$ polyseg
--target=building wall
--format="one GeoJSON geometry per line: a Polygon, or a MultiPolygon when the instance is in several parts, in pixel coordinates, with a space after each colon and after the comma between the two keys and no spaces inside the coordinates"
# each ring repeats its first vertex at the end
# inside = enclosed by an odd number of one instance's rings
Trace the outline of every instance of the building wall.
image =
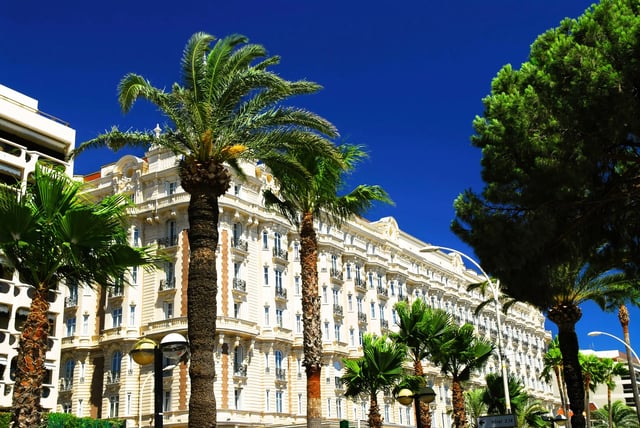
{"type": "MultiPolygon", "coordinates": [[[[73,163],[64,161],[75,144],[75,131],[66,124],[55,118],[38,110],[38,101],[4,86],[0,85],[0,182],[13,184],[20,183],[24,184],[39,160],[63,167],[67,174],[72,175],[73,163]]],[[[0,408],[9,409],[12,404],[13,371],[11,367],[17,354],[17,343],[23,323],[29,310],[32,289],[29,284],[22,284],[15,273],[3,267],[0,276],[0,408]]],[[[55,409],[58,395],[58,378],[60,343],[62,333],[63,289],[49,293],[51,327],[48,341],[49,349],[46,355],[47,378],[45,382],[41,404],[46,409],[55,409]]],[[[2,256],[0,252],[0,264],[4,265],[2,256]]]]}
{"type": "MultiPolygon", "coordinates": [[[[217,250],[218,288],[218,310],[215,353],[217,416],[220,426],[276,425],[305,423],[306,378],[304,374],[300,291],[299,236],[283,217],[262,207],[262,190],[273,185],[273,178],[259,166],[245,165],[246,181],[233,180],[230,190],[220,200],[219,244],[217,250]]],[[[101,416],[114,414],[114,400],[118,397],[118,416],[128,419],[130,426],[147,426],[153,414],[151,367],[139,367],[129,359],[131,347],[142,335],[157,340],[174,331],[187,336],[186,299],[188,253],[186,211],[189,198],[179,185],[175,156],[153,147],[142,160],[128,155],[87,178],[91,197],[100,198],[117,191],[129,194],[136,203],[131,218],[131,239],[136,245],[159,246],[174,261],[153,272],[138,270],[116,297],[105,293],[78,292],[79,300],[65,310],[65,321],[87,315],[89,326],[85,335],[80,329],[62,339],[62,360],[84,361],[85,373],[93,373],[94,391],[102,393],[101,416]],[[96,355],[104,358],[104,369],[91,364],[96,355]],[[116,379],[112,367],[121,365],[116,379]]],[[[337,227],[316,222],[319,242],[319,288],[324,349],[322,397],[324,417],[332,421],[366,419],[368,402],[346,399],[339,379],[343,372],[342,359],[361,355],[360,338],[366,332],[385,333],[396,329],[393,307],[397,301],[423,298],[433,306],[447,310],[459,322],[472,322],[481,336],[496,339],[495,311],[487,310],[475,318],[474,311],[483,297],[466,291],[467,284],[482,280],[475,271],[467,270],[458,256],[441,253],[419,253],[427,244],[400,230],[394,219],[389,217],[372,222],[357,218],[337,227]]],[[[546,404],[558,403],[550,386],[538,380],[549,332],[544,330],[544,316],[527,306],[516,304],[504,321],[503,338],[511,373],[521,378],[529,390],[546,404]]],[[[164,372],[165,426],[186,426],[189,380],[185,364],[180,363],[164,372]]],[[[63,379],[73,377],[72,387],[59,396],[59,408],[85,417],[91,410],[85,403],[90,401],[87,375],[80,384],[77,363],[71,373],[62,372],[63,379]]],[[[448,382],[433,365],[425,364],[427,377],[436,392],[434,426],[450,426],[451,395],[448,382]]],[[[380,406],[387,425],[414,425],[413,411],[400,405],[391,397],[380,396],[380,406]]],[[[495,359],[473,382],[480,383],[485,372],[498,370],[495,359]]]]}

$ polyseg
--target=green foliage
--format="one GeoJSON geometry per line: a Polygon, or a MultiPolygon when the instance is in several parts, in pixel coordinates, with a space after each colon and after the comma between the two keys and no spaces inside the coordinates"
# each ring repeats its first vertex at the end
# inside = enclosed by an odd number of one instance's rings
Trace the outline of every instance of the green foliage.
{"type": "MultiPolygon", "coordinates": [[[[95,419],[87,417],[80,418],[71,414],[61,413],[48,413],[43,418],[43,426],[47,428],[126,428],[126,421],[119,419],[95,419]]],[[[11,413],[0,413],[0,428],[8,428],[10,425],[11,413]]]]}
{"type": "Polygon", "coordinates": [[[592,414],[593,419],[592,420],[594,427],[608,427],[609,414],[611,413],[612,419],[612,428],[639,428],[640,426],[638,422],[637,415],[634,408],[626,406],[622,401],[618,400],[613,402],[611,406],[606,405],[599,409],[595,410],[592,414]]]}

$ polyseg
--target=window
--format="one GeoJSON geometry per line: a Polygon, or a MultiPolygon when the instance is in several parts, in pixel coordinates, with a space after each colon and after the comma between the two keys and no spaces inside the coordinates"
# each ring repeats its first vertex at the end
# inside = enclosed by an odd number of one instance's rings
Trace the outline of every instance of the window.
{"type": "Polygon", "coordinates": [[[234,223],[233,226],[233,242],[236,246],[238,244],[242,234],[242,225],[239,223],[234,223]]]}
{"type": "Polygon", "coordinates": [[[234,184],[234,195],[236,196],[240,196],[241,185],[239,184],[234,184]]]}
{"type": "Polygon", "coordinates": [[[380,320],[384,320],[385,319],[384,314],[384,308],[385,308],[384,304],[379,304],[379,316],[380,320]]]}
{"type": "Polygon", "coordinates": [[[276,322],[277,326],[282,328],[283,326],[283,310],[281,309],[277,309],[275,310],[276,318],[276,322]]]}
{"type": "Polygon", "coordinates": [[[138,280],[138,274],[139,270],[138,266],[134,266],[131,270],[131,281],[133,285],[137,284],[138,280]]]}
{"type": "Polygon", "coordinates": [[[390,408],[389,404],[385,404],[384,407],[384,420],[388,422],[391,422],[390,413],[390,408]]]}
{"type": "Polygon", "coordinates": [[[236,346],[234,352],[234,374],[241,375],[246,375],[244,365],[244,348],[241,346],[236,346]]]}
{"type": "Polygon", "coordinates": [[[357,297],[356,299],[357,303],[357,307],[358,313],[363,313],[363,300],[361,297],[357,297]]]}
{"type": "Polygon", "coordinates": [[[349,342],[350,346],[355,346],[355,334],[354,329],[350,329],[349,332],[349,342]]]}
{"type": "Polygon", "coordinates": [[[330,323],[326,322],[324,324],[324,338],[325,340],[329,340],[330,339],[329,332],[329,324],[330,323]]]}
{"type": "Polygon", "coordinates": [[[274,237],[274,254],[280,254],[282,250],[281,238],[281,234],[279,232],[275,232],[274,237]]]}
{"type": "Polygon", "coordinates": [[[267,305],[264,309],[264,322],[265,326],[269,326],[270,325],[269,312],[269,308],[267,305]]]}
{"type": "Polygon", "coordinates": [[[165,281],[163,285],[161,282],[161,288],[166,289],[173,289],[175,286],[175,265],[172,263],[167,263],[166,262],[164,271],[165,275],[165,281]]]}
{"type": "Polygon", "coordinates": [[[297,403],[298,403],[297,408],[298,406],[298,412],[297,412],[299,415],[302,414],[303,409],[303,405],[302,394],[299,393],[297,403]]]}
{"type": "Polygon", "coordinates": [[[235,388],[237,389],[234,389],[234,399],[235,409],[240,411],[242,403],[241,402],[241,391],[243,391],[239,388],[235,388]]]}
{"type": "Polygon", "coordinates": [[[236,262],[234,262],[234,279],[241,279],[241,269],[242,263],[236,262]]]}
{"type": "Polygon", "coordinates": [[[334,289],[332,290],[333,298],[333,303],[334,305],[338,305],[340,304],[339,291],[340,290],[334,289]]]}
{"type": "Polygon", "coordinates": [[[122,309],[123,308],[119,307],[112,310],[112,327],[115,328],[120,327],[122,324],[122,309]]]}
{"type": "Polygon", "coordinates": [[[334,327],[334,334],[335,340],[339,342],[341,339],[340,335],[341,325],[339,324],[335,324],[334,327]]]}
{"type": "Polygon", "coordinates": [[[109,417],[112,418],[117,418],[119,415],[119,395],[109,396],[109,417]]]}
{"type": "Polygon", "coordinates": [[[331,269],[334,273],[338,271],[337,258],[338,257],[334,254],[332,254],[331,257],[331,269]]]}
{"type": "Polygon", "coordinates": [[[166,412],[170,412],[171,410],[171,391],[164,391],[163,398],[163,411],[166,412]]]}
{"type": "Polygon", "coordinates": [[[282,413],[283,411],[283,392],[281,391],[276,391],[276,413],[282,413]]]}
{"type": "Polygon", "coordinates": [[[296,275],[294,278],[294,291],[296,296],[299,296],[301,293],[301,288],[300,277],[296,275]]]}
{"type": "Polygon", "coordinates": [[[300,247],[298,242],[297,241],[293,243],[293,247],[294,261],[299,261],[300,257],[300,247]]]}
{"type": "Polygon", "coordinates": [[[374,288],[373,273],[371,272],[368,273],[369,288],[374,288]]]}
{"type": "Polygon", "coordinates": [[[241,318],[241,303],[237,302],[234,302],[233,309],[234,318],[238,319],[241,318]]]}
{"type": "Polygon", "coordinates": [[[328,398],[327,401],[327,415],[330,419],[331,415],[331,398],[328,398]]]}
{"type": "Polygon", "coordinates": [[[173,195],[176,193],[177,189],[177,182],[166,182],[165,186],[167,195],[173,195]]]}
{"type": "Polygon", "coordinates": [[[65,383],[68,385],[64,385],[68,388],[70,388],[73,383],[74,372],[75,366],[75,360],[71,359],[68,359],[65,364],[64,373],[64,377],[65,383]]]}
{"type": "Polygon", "coordinates": [[[135,247],[139,247],[140,245],[140,232],[139,228],[134,226],[133,228],[132,235],[132,245],[135,247]]]}
{"type": "Polygon", "coordinates": [[[351,311],[353,310],[353,304],[352,306],[353,301],[353,297],[352,294],[348,294],[348,310],[351,311]]]}
{"type": "Polygon", "coordinates": [[[382,287],[383,286],[382,275],[379,273],[378,272],[377,279],[377,283],[378,287],[382,287]]]}
{"type": "Polygon", "coordinates": [[[131,392],[127,392],[126,409],[126,414],[127,416],[131,415],[132,399],[132,394],[131,392]]]}
{"type": "Polygon", "coordinates": [[[393,297],[395,294],[395,285],[394,281],[390,281],[389,284],[390,289],[390,293],[393,297]]]}
{"type": "Polygon", "coordinates": [[[326,304],[328,303],[328,299],[327,288],[328,287],[324,286],[322,288],[322,295],[323,303],[326,304]]]}
{"type": "Polygon", "coordinates": [[[163,304],[164,319],[169,319],[173,318],[173,306],[174,306],[173,302],[166,302],[166,300],[163,304]]]}
{"type": "Polygon", "coordinates": [[[270,390],[268,389],[266,390],[265,391],[265,409],[267,412],[270,411],[270,390]]]}
{"type": "Polygon", "coordinates": [[[72,282],[68,285],[68,289],[69,295],[65,303],[66,303],[66,307],[72,306],[76,306],[78,303],[78,285],[76,282],[72,282]]]}
{"type": "Polygon", "coordinates": [[[111,381],[114,382],[118,381],[120,377],[122,360],[122,355],[121,351],[115,351],[112,356],[111,363],[111,374],[112,378],[111,381]]]}
{"type": "Polygon", "coordinates": [[[275,286],[276,290],[282,292],[283,288],[283,275],[282,271],[276,269],[274,270],[275,278],[275,286]]]}
{"type": "Polygon", "coordinates": [[[375,319],[376,317],[376,310],[375,303],[371,301],[370,306],[371,319],[375,319]]]}
{"type": "Polygon", "coordinates": [[[278,350],[276,350],[274,354],[275,358],[275,366],[276,374],[278,374],[282,369],[282,361],[283,359],[282,352],[278,350]]]}
{"type": "Polygon", "coordinates": [[[136,324],[136,306],[134,305],[130,305],[129,316],[129,326],[135,326],[136,324]]]}
{"type": "Polygon", "coordinates": [[[167,223],[167,245],[169,246],[173,246],[177,245],[177,230],[176,221],[174,220],[169,220],[167,223]]]}
{"type": "Polygon", "coordinates": [[[268,266],[264,266],[263,268],[263,272],[264,284],[265,286],[269,284],[269,270],[268,266]]]}
{"type": "Polygon", "coordinates": [[[346,279],[351,279],[351,264],[347,263],[349,264],[346,264],[346,279]]]}
{"type": "Polygon", "coordinates": [[[77,414],[77,416],[82,417],[83,415],[83,401],[82,399],[78,399],[77,414]]]}
{"type": "MultiPolygon", "coordinates": [[[[342,419],[343,415],[342,414],[342,401],[340,398],[336,398],[336,416],[338,419],[342,419]]],[[[388,422],[388,419],[387,420],[388,422]]]]}
{"type": "Polygon", "coordinates": [[[265,352],[265,372],[269,372],[270,370],[270,364],[269,353],[267,352],[265,352]]]}
{"type": "Polygon", "coordinates": [[[71,414],[72,410],[72,408],[71,403],[64,403],[62,406],[62,412],[64,413],[71,414]]]}
{"type": "Polygon", "coordinates": [[[74,336],[76,332],[76,319],[77,318],[73,317],[72,318],[68,318],[66,321],[66,336],[69,337],[74,336]]]}
{"type": "Polygon", "coordinates": [[[362,346],[363,340],[363,336],[364,332],[361,330],[359,330],[358,337],[358,345],[361,346],[362,346]]]}
{"type": "Polygon", "coordinates": [[[262,245],[263,249],[268,249],[268,231],[266,230],[264,230],[262,234],[262,245]]]}
{"type": "Polygon", "coordinates": [[[296,314],[296,333],[300,334],[301,332],[302,334],[302,319],[301,314],[296,314]]]}
{"type": "Polygon", "coordinates": [[[357,264],[355,266],[355,279],[356,283],[360,283],[361,279],[361,266],[357,264]]]}

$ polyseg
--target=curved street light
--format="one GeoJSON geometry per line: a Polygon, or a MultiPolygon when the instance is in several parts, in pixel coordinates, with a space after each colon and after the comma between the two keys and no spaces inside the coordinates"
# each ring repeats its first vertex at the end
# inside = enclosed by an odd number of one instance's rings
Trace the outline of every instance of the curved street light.
{"type": "Polygon", "coordinates": [[[507,365],[503,354],[502,335],[501,310],[500,309],[499,294],[500,290],[499,281],[494,282],[482,268],[479,263],[469,256],[456,249],[440,246],[430,245],[420,250],[420,252],[435,252],[439,250],[449,251],[458,255],[472,263],[481,273],[484,277],[491,289],[495,305],[497,324],[497,332],[498,362],[501,367],[501,372],[503,380],[503,386],[505,398],[505,409],[507,414],[512,414],[508,380],[507,365]]]}
{"type": "Polygon", "coordinates": [[[408,388],[404,388],[398,391],[396,395],[396,399],[401,405],[408,406],[414,403],[415,408],[416,428],[423,428],[420,413],[420,402],[429,403],[433,402],[435,400],[436,394],[431,387],[426,386],[421,388],[417,393],[408,388]]]}
{"type": "Polygon", "coordinates": [[[629,354],[633,355],[636,361],[636,364],[640,364],[640,359],[636,353],[627,342],[616,336],[612,334],[606,332],[598,331],[592,331],[587,334],[589,336],[597,336],[604,335],[614,339],[624,345],[627,351],[627,360],[633,392],[633,394],[636,410],[638,420],[640,423],[640,399],[638,389],[636,373],[635,367],[629,354]]]}

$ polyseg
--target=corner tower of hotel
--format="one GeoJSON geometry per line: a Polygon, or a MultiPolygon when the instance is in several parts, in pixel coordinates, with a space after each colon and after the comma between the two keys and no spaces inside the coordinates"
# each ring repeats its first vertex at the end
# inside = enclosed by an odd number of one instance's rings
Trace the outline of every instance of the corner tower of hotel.
{"type": "MultiPolygon", "coordinates": [[[[75,131],[62,121],[39,110],[38,101],[4,86],[0,85],[0,182],[10,184],[25,183],[39,161],[62,166],[68,175],[72,175],[73,164],[65,160],[75,145],[75,131]]],[[[9,268],[0,252],[0,408],[9,409],[12,404],[13,367],[15,363],[17,341],[31,303],[29,284],[22,284],[17,274],[9,268]]],[[[47,375],[45,381],[41,403],[44,409],[55,410],[58,392],[57,384],[62,331],[63,292],[61,284],[60,289],[50,294],[50,328],[46,358],[47,375]]]]}
{"type": "MultiPolygon", "coordinates": [[[[132,346],[143,336],[158,342],[169,333],[187,334],[188,205],[189,195],[181,188],[174,154],[152,146],[143,158],[126,156],[85,177],[90,197],[98,199],[117,192],[129,195],[136,205],[131,213],[130,237],[132,245],[155,246],[170,258],[157,271],[132,270],[124,286],[103,293],[81,288],[66,290],[58,410],[82,416],[117,417],[126,419],[129,427],[148,427],[153,420],[154,388],[152,367],[136,365],[131,355],[132,346]]],[[[550,333],[544,329],[544,316],[523,303],[512,306],[504,320],[502,331],[498,333],[495,310],[490,305],[477,316],[473,313],[484,298],[476,292],[467,292],[467,285],[484,280],[474,271],[466,268],[459,256],[442,252],[420,253],[428,244],[402,231],[392,217],[371,221],[355,217],[339,227],[316,222],[319,242],[319,288],[323,344],[322,393],[323,419],[333,423],[348,419],[353,426],[367,418],[368,400],[346,398],[340,378],[344,373],[342,359],[360,356],[363,333],[384,333],[397,330],[394,303],[424,299],[430,306],[448,311],[457,323],[473,323],[477,334],[495,341],[501,333],[510,374],[522,380],[526,390],[551,409],[560,402],[551,386],[541,380],[542,359],[550,333]]],[[[273,177],[260,166],[244,164],[245,180],[234,178],[230,189],[220,200],[219,244],[217,248],[218,290],[218,312],[214,356],[218,426],[239,427],[305,424],[306,380],[302,363],[303,355],[299,235],[283,217],[264,208],[261,191],[274,185],[273,177]]],[[[187,426],[189,390],[188,363],[165,360],[162,375],[162,415],[166,428],[187,426]]],[[[434,427],[451,427],[450,413],[452,408],[450,381],[425,360],[426,379],[438,395],[433,404],[434,427]]],[[[393,397],[380,394],[379,403],[386,426],[415,426],[413,410],[396,402],[393,397]]],[[[471,382],[480,386],[486,373],[500,371],[494,358],[471,382]]]]}

